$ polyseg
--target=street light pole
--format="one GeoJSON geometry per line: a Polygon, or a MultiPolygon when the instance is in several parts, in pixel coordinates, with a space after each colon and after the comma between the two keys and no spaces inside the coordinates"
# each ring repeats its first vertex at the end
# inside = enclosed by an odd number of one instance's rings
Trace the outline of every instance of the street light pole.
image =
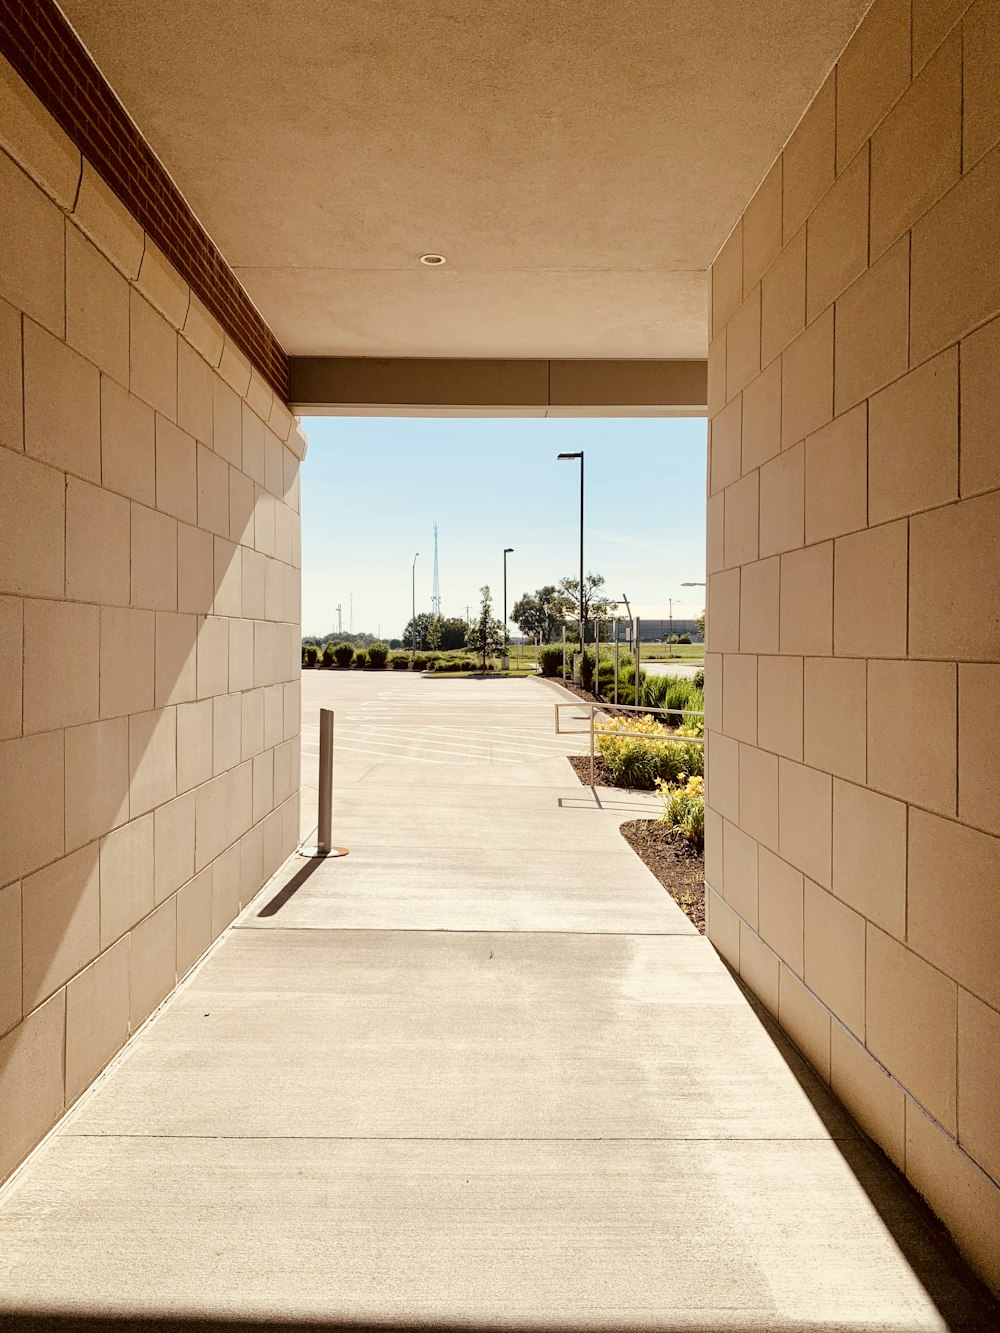
{"type": "Polygon", "coordinates": [[[415,607],[415,564],[420,552],[414,554],[411,572],[412,616],[411,625],[412,629],[411,638],[411,659],[415,659],[416,647],[416,639],[417,629],[415,607]]]}
{"type": "Polygon", "coordinates": [[[586,623],[585,618],[584,556],[584,451],[559,453],[556,461],[580,460],[580,510],[579,557],[579,595],[581,655],[585,648],[586,623]]]}
{"type": "Polygon", "coordinates": [[[514,548],[504,548],[503,555],[503,596],[504,618],[504,645],[506,650],[509,641],[508,628],[507,605],[507,555],[514,552],[514,548]]]}

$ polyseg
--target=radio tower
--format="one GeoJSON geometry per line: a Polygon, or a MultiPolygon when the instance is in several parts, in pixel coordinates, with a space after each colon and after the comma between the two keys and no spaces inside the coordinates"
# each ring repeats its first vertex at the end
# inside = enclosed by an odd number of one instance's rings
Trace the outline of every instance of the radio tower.
{"type": "Polygon", "coordinates": [[[433,582],[431,604],[432,602],[432,616],[441,617],[441,602],[439,576],[438,543],[438,526],[436,521],[433,525],[434,547],[433,582]]]}

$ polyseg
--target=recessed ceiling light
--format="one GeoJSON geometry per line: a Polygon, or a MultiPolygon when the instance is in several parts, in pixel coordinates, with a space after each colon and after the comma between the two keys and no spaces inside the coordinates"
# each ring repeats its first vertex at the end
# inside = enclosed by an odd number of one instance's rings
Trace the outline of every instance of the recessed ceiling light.
{"type": "Polygon", "coordinates": [[[440,266],[446,263],[445,257],[439,254],[425,254],[419,257],[421,263],[427,266],[440,266]]]}

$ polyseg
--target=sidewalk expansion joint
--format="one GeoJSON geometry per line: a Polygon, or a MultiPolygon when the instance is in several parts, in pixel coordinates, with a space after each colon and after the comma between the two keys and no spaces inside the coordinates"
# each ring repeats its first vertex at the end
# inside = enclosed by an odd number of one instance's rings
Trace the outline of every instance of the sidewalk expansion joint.
{"type": "Polygon", "coordinates": [[[386,1135],[196,1134],[168,1134],[78,1131],[64,1130],[65,1137],[105,1140],[126,1140],[286,1142],[456,1143],[734,1143],[808,1143],[857,1142],[862,1138],[860,1134],[775,1135],[634,1136],[534,1136],[386,1135]]]}
{"type": "Polygon", "coordinates": [[[509,936],[530,935],[551,935],[570,938],[578,936],[615,938],[652,938],[695,939],[708,942],[706,937],[695,931],[587,931],[504,928],[465,928],[431,927],[426,928],[384,925],[360,926],[289,926],[279,925],[264,927],[253,925],[254,917],[234,923],[234,930],[253,930],[271,934],[279,932],[293,933],[394,933],[509,936]]]}

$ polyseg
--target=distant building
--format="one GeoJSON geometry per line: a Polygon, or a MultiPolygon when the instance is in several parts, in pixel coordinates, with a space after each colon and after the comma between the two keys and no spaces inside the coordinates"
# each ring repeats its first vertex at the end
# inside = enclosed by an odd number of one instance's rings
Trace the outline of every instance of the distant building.
{"type": "MultiPolygon", "coordinates": [[[[702,637],[695,619],[677,618],[654,619],[640,618],[640,638],[643,643],[666,641],[671,635],[689,634],[693,642],[702,642],[702,637]]],[[[629,627],[628,620],[619,621],[619,633],[620,641],[624,642],[628,639],[629,627]]],[[[601,631],[602,637],[614,635],[611,627],[602,624],[601,631]]]]}

